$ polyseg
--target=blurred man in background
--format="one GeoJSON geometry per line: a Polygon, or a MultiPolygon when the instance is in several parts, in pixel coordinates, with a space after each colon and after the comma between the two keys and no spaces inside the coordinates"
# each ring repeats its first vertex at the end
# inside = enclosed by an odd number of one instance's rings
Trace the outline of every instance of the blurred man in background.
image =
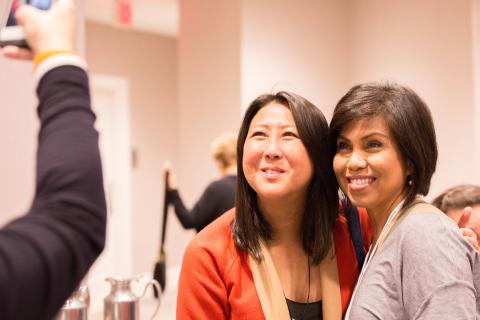
{"type": "Polygon", "coordinates": [[[447,189],[433,200],[432,204],[447,214],[452,219],[460,225],[474,231],[477,236],[477,240],[480,246],[480,186],[474,185],[459,185],[454,187],[447,189]]]}

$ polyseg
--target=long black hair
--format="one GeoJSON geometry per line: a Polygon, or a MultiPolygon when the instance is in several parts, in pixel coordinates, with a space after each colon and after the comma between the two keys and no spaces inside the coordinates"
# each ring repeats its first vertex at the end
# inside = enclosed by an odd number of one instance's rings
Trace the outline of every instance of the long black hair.
{"type": "Polygon", "coordinates": [[[313,167],[313,176],[308,187],[305,208],[301,225],[303,248],[310,257],[313,264],[319,264],[326,256],[333,244],[332,237],[333,231],[338,214],[338,186],[332,166],[332,159],[329,155],[327,142],[328,134],[328,124],[322,112],[315,106],[304,98],[295,94],[287,92],[279,92],[275,94],[267,94],[260,96],[251,103],[244,116],[237,141],[237,165],[236,217],[233,224],[232,233],[236,246],[240,249],[246,251],[258,260],[262,259],[259,244],[259,239],[272,240],[272,228],[258,209],[256,193],[248,183],[245,177],[242,164],[244,145],[251,122],[259,110],[273,101],[286,106],[291,112],[300,137],[307,151],[313,167]]]}

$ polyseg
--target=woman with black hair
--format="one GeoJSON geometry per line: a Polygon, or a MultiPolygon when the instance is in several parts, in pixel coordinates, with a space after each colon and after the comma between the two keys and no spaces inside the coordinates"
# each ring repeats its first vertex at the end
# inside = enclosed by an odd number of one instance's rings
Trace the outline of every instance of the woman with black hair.
{"type": "Polygon", "coordinates": [[[394,83],[366,83],[352,88],[336,105],[330,127],[329,144],[336,176],[342,190],[354,205],[366,208],[373,228],[373,241],[356,286],[346,319],[477,319],[480,315],[480,257],[463,237],[459,228],[438,209],[424,201],[422,197],[428,193],[431,179],[436,167],[438,153],[433,121],[428,107],[414,91],[394,83]]]}
{"type": "MultiPolygon", "coordinates": [[[[189,245],[185,253],[180,277],[177,304],[177,319],[340,319],[348,304],[358,273],[358,262],[345,217],[339,211],[338,187],[327,148],[328,124],[319,109],[302,97],[291,93],[280,92],[261,96],[252,102],[245,114],[238,138],[237,149],[238,177],[237,181],[236,208],[229,211],[200,232],[189,245]]],[[[365,211],[359,210],[364,232],[357,235],[369,244],[369,234],[365,211]]]]}

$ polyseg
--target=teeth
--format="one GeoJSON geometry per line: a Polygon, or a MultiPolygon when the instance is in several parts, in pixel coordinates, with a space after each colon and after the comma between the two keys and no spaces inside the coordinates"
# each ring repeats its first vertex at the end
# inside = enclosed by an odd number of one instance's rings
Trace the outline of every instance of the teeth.
{"type": "Polygon", "coordinates": [[[275,170],[267,169],[266,172],[268,174],[275,174],[279,173],[279,171],[275,170]]]}
{"type": "Polygon", "coordinates": [[[354,185],[365,185],[369,184],[373,182],[373,178],[364,178],[360,179],[350,179],[350,183],[354,185]]]}

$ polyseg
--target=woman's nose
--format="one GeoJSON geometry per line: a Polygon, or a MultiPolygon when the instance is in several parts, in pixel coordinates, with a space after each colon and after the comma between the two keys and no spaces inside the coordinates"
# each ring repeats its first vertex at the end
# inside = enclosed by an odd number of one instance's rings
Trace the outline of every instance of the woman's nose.
{"type": "Polygon", "coordinates": [[[366,168],[367,164],[366,158],[361,154],[358,152],[353,152],[350,157],[348,161],[347,166],[348,169],[353,171],[366,168]]]}
{"type": "Polygon", "coordinates": [[[266,158],[269,159],[277,159],[281,157],[282,153],[281,147],[279,142],[278,139],[272,138],[273,139],[269,139],[269,140],[264,153],[266,158]]]}

